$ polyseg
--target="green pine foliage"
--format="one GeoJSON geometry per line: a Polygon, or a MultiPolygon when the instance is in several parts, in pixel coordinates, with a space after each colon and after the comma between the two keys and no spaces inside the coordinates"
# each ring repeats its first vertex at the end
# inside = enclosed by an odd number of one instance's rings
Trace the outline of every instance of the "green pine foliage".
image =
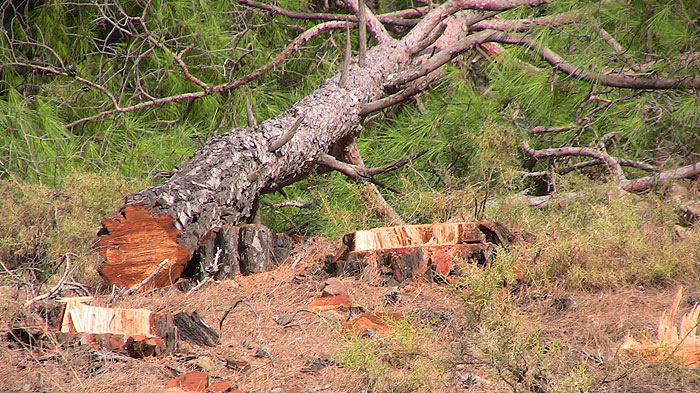
{"type": "MultiPolygon", "coordinates": [[[[200,88],[185,78],[174,56],[179,52],[194,76],[213,86],[236,79],[267,63],[301,31],[317,22],[292,19],[229,2],[153,1],[144,15],[144,0],[119,0],[99,7],[88,1],[73,2],[14,0],[6,12],[0,46],[0,178],[57,187],[75,173],[92,173],[144,184],[160,181],[153,174],[175,168],[211,137],[245,124],[245,97],[251,98],[258,120],[276,116],[339,70],[341,58],[335,47],[344,43],[344,32],[320,35],[260,79],[243,88],[193,101],[180,101],[106,117],[67,129],[69,123],[111,108],[108,95],[69,76],[57,76],[10,64],[23,63],[46,66],[93,81],[109,90],[123,108],[149,99],[196,91],[200,88]],[[166,48],[153,48],[145,32],[166,48]]],[[[700,151],[700,104],[694,91],[640,91],[596,86],[556,72],[529,49],[507,45],[502,56],[485,60],[475,50],[460,57],[448,67],[441,83],[419,97],[422,106],[411,101],[367,124],[357,140],[367,165],[377,166],[427,148],[426,154],[400,170],[379,176],[381,181],[404,192],[401,196],[382,189],[387,200],[409,223],[483,216],[482,201],[516,193],[537,194],[536,183],[523,181],[519,173],[528,162],[518,148],[524,140],[536,148],[567,146],[595,147],[600,136],[615,131],[614,154],[671,168],[698,159],[694,152],[700,151]],[[538,137],[528,136],[527,131],[534,126],[554,127],[574,124],[570,131],[538,137]]],[[[596,2],[561,0],[542,7],[502,12],[501,19],[538,17],[568,11],[581,12],[574,23],[553,28],[535,27],[528,34],[579,67],[594,73],[643,65],[640,74],[651,77],[671,77],[700,74],[697,60],[684,63],[683,56],[697,51],[700,43],[697,27],[698,10],[693,1],[652,1],[614,2],[599,8],[596,2]],[[604,27],[627,51],[617,57],[598,31],[604,27]]],[[[279,231],[301,226],[303,233],[335,236],[362,227],[384,224],[384,219],[368,211],[366,186],[334,174],[313,177],[285,189],[285,194],[266,195],[263,199],[268,205],[293,199],[313,203],[312,209],[264,207],[263,220],[279,231]]],[[[276,4],[289,10],[310,11],[321,9],[321,1],[283,0],[276,4]]],[[[414,3],[402,0],[379,0],[375,5],[378,13],[411,7],[414,3]]],[[[600,167],[584,174],[601,183],[608,177],[600,167]]],[[[576,190],[576,182],[560,182],[558,192],[576,190]]],[[[549,162],[545,160],[526,170],[547,170],[549,162]]]]}

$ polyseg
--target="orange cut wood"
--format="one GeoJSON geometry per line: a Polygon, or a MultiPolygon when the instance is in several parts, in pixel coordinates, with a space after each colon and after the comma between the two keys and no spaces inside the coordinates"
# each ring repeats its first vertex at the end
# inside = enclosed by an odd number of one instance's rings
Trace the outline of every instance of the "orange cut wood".
{"type": "Polygon", "coordinates": [[[333,296],[322,297],[313,299],[308,308],[314,311],[319,312],[335,310],[343,308],[348,309],[351,307],[348,295],[342,292],[341,294],[333,296]]]}
{"type": "Polygon", "coordinates": [[[427,246],[433,246],[466,243],[477,243],[485,241],[485,237],[480,228],[482,222],[464,222],[460,223],[440,223],[417,225],[406,225],[377,228],[354,232],[354,243],[351,248],[352,251],[358,251],[427,246]]]}
{"type": "Polygon", "coordinates": [[[180,232],[174,227],[172,218],[168,216],[152,216],[148,210],[140,205],[126,205],[117,216],[103,219],[100,240],[95,244],[95,248],[105,260],[99,271],[100,275],[109,283],[124,288],[130,288],[140,283],[152,274],[163,260],[168,260],[158,274],[145,285],[143,289],[168,286],[175,282],[181,275],[190,257],[190,251],[178,243],[178,236],[180,232]]]}
{"type": "Polygon", "coordinates": [[[177,344],[176,328],[171,315],[167,314],[155,313],[145,309],[110,308],[94,306],[83,304],[89,299],[83,298],[68,298],[63,300],[66,304],[60,326],[60,333],[68,335],[80,335],[86,344],[109,351],[118,350],[126,351],[132,357],[141,357],[158,355],[174,351],[177,344]]]}
{"type": "Polygon", "coordinates": [[[231,392],[232,390],[233,389],[228,381],[221,381],[212,384],[207,387],[207,389],[208,393],[222,393],[231,392]]]}
{"type": "Polygon", "coordinates": [[[395,329],[391,326],[384,322],[384,320],[389,319],[399,320],[403,318],[403,315],[399,313],[381,313],[377,314],[369,313],[363,313],[351,321],[343,322],[343,326],[349,331],[354,334],[361,334],[367,331],[371,331],[377,334],[377,335],[385,337],[391,335],[395,329]]]}
{"type": "Polygon", "coordinates": [[[208,376],[204,372],[190,372],[173,378],[168,381],[165,386],[167,392],[205,392],[208,385],[208,376]]]}

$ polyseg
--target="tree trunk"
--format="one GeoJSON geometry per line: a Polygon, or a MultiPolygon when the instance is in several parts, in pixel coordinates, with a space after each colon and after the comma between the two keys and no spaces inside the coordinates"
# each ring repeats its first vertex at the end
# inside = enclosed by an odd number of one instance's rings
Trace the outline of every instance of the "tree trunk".
{"type": "Polygon", "coordinates": [[[367,53],[367,67],[361,68],[355,64],[350,67],[345,87],[339,85],[340,74],[330,78],[319,88],[277,117],[263,122],[257,128],[243,127],[213,138],[199,150],[164,183],[129,196],[118,214],[103,220],[96,248],[106,261],[100,271],[108,281],[121,287],[130,287],[140,283],[138,279],[118,274],[109,274],[125,268],[125,263],[149,274],[157,264],[168,257],[169,261],[155,281],[157,286],[166,285],[173,277],[177,278],[198,247],[200,240],[213,228],[236,224],[252,214],[253,201],[259,194],[277,189],[308,175],[320,155],[330,152],[336,143],[359,132],[361,123],[359,113],[364,104],[382,97],[387,76],[400,70],[410,59],[404,45],[396,40],[375,47],[367,53]],[[301,122],[291,140],[272,152],[270,146],[289,131],[297,121],[301,122]]]}
{"type": "MultiPolygon", "coordinates": [[[[537,54],[556,69],[573,77],[598,84],[631,88],[669,88],[696,89],[700,87],[700,77],[684,77],[674,80],[602,75],[585,71],[565,61],[555,53],[527,36],[486,29],[470,35],[470,26],[489,16],[466,10],[500,11],[520,6],[539,6],[547,0],[451,0],[433,8],[399,41],[392,38],[371,11],[365,9],[367,28],[379,44],[366,53],[365,67],[354,64],[328,80],[319,88],[277,117],[263,122],[258,127],[243,127],[213,138],[164,183],[129,196],[118,214],[104,220],[96,248],[106,261],[100,271],[109,282],[126,288],[142,284],[143,277],[153,277],[153,285],[167,285],[177,278],[213,228],[225,228],[253,215],[259,194],[279,189],[309,175],[317,165],[338,170],[357,179],[374,180],[368,170],[362,166],[342,163],[330,156],[342,157],[342,150],[360,130],[363,115],[395,104],[427,87],[440,74],[440,68],[461,53],[480,44],[497,42],[523,46],[537,54]],[[397,93],[382,99],[387,90],[404,89],[397,93]],[[162,270],[154,273],[154,267],[163,264],[162,270]]],[[[698,173],[697,166],[688,168],[667,176],[685,176],[698,173]]],[[[360,10],[357,0],[344,0],[355,14],[360,10]]],[[[641,184],[633,184],[629,187],[644,187],[655,179],[650,177],[641,184]]],[[[250,272],[259,271],[262,267],[250,267],[250,272]]],[[[239,249],[248,245],[238,244],[239,249]]]]}
{"type": "MultiPolygon", "coordinates": [[[[331,77],[320,87],[277,117],[263,122],[257,127],[243,127],[211,139],[185,163],[164,183],[129,196],[118,214],[103,220],[96,248],[106,261],[99,271],[108,282],[124,287],[138,286],[161,261],[168,260],[164,267],[155,277],[151,286],[164,286],[177,279],[211,229],[236,224],[253,214],[256,198],[262,193],[273,191],[307,176],[328,152],[338,157],[343,154],[342,150],[361,129],[363,111],[368,103],[382,99],[390,80],[394,86],[398,72],[423,68],[430,55],[419,51],[433,45],[431,52],[455,56],[470,47],[487,41],[493,34],[486,31],[476,34],[467,42],[462,42],[468,26],[478,21],[481,16],[471,11],[459,11],[465,8],[505,10],[516,5],[540,5],[544,0],[504,0],[473,4],[469,1],[453,0],[433,9],[400,41],[393,39],[373,14],[367,10],[367,27],[379,44],[366,53],[365,67],[360,67],[355,61],[344,73],[331,77]],[[125,270],[135,271],[139,274],[122,274],[125,270]]],[[[432,78],[428,76],[406,84],[406,91],[423,89],[432,78]]],[[[357,12],[357,1],[349,0],[345,2],[357,12]]],[[[401,93],[384,99],[391,103],[401,93]]]]}

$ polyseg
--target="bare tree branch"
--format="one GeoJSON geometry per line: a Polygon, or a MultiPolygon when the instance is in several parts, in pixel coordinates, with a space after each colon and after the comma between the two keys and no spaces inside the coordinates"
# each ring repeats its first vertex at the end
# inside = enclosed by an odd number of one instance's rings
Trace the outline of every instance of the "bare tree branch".
{"type": "Polygon", "coordinates": [[[72,78],[86,85],[94,88],[102,92],[107,95],[115,108],[120,108],[119,104],[116,98],[108,89],[101,85],[81,77],[72,72],[61,71],[49,66],[44,66],[25,63],[13,62],[15,63],[0,64],[0,70],[6,67],[30,68],[36,72],[39,72],[58,76],[62,76],[72,78]]]}
{"type": "Polygon", "coordinates": [[[38,301],[52,298],[59,294],[63,286],[72,270],[71,257],[76,255],[68,252],[64,258],[66,262],[65,272],[58,282],[51,290],[44,294],[35,297],[25,302],[25,306],[28,306],[38,301]]]}
{"type": "MultiPolygon", "coordinates": [[[[370,190],[369,191],[370,195],[365,196],[369,199],[370,204],[379,215],[387,219],[390,225],[402,225],[406,223],[389,204],[378,189],[375,184],[370,183],[369,186],[370,190]]],[[[357,144],[353,142],[344,149],[344,156],[347,162],[356,165],[364,167],[365,165],[358,148],[357,144]]]]}
{"type": "Polygon", "coordinates": [[[319,164],[342,173],[354,180],[365,180],[400,195],[404,195],[402,192],[375,179],[369,172],[370,170],[364,167],[346,163],[340,161],[334,157],[328,154],[324,154],[319,157],[317,161],[319,164]]]}
{"type": "Polygon", "coordinates": [[[532,149],[527,143],[523,143],[522,147],[524,151],[534,158],[538,159],[545,158],[571,156],[583,156],[592,157],[606,163],[615,177],[616,183],[620,184],[622,181],[627,180],[621,168],[618,159],[609,155],[606,153],[587,148],[568,147],[560,148],[554,148],[539,150],[532,149]]]}
{"type": "MultiPolygon", "coordinates": [[[[535,159],[568,156],[585,156],[597,158],[595,160],[587,161],[577,164],[577,168],[593,165],[604,162],[611,170],[619,187],[630,192],[642,192],[647,190],[657,184],[679,179],[692,177],[700,174],[700,162],[695,163],[671,170],[661,171],[657,168],[647,164],[635,161],[620,159],[603,152],[585,148],[574,148],[570,147],[545,149],[541,150],[534,150],[524,143],[522,148],[535,159]],[[630,180],[627,179],[622,171],[621,166],[628,166],[652,172],[656,172],[656,174],[630,180]]],[[[569,167],[561,169],[569,171],[569,167]]]]}
{"type": "Polygon", "coordinates": [[[367,9],[365,0],[358,0],[358,13],[359,35],[359,47],[358,62],[360,67],[365,67],[366,63],[367,41],[367,9]]]}
{"type": "Polygon", "coordinates": [[[679,179],[687,178],[700,175],[700,161],[695,163],[678,168],[661,172],[657,174],[635,179],[622,181],[620,185],[622,188],[630,192],[642,192],[647,190],[657,184],[679,179]]]}
{"type": "Polygon", "coordinates": [[[427,76],[416,81],[405,89],[399,92],[381,99],[374,101],[363,106],[360,112],[360,116],[365,116],[369,114],[397,104],[402,102],[414,95],[424,91],[435,79],[427,76]]]}
{"type": "MultiPolygon", "coordinates": [[[[266,4],[251,0],[239,0],[239,4],[243,4],[251,7],[263,9],[289,18],[311,20],[339,20],[351,22],[359,22],[357,15],[325,13],[309,13],[290,11],[270,4],[266,4]]],[[[417,20],[410,20],[404,18],[419,17],[428,12],[428,7],[423,7],[416,9],[412,9],[379,15],[377,15],[377,19],[384,24],[411,27],[417,24],[417,20]]]]}
{"type": "Polygon", "coordinates": [[[270,152],[274,152],[286,144],[290,140],[291,140],[296,132],[299,128],[303,122],[306,116],[301,115],[287,132],[271,143],[269,150],[270,152]]]}
{"type": "Polygon", "coordinates": [[[531,135],[546,133],[556,133],[568,131],[576,127],[572,125],[567,125],[565,126],[556,127],[550,128],[551,127],[538,126],[533,128],[528,131],[528,134],[531,135]]]}
{"type": "Polygon", "coordinates": [[[551,64],[554,68],[574,77],[593,83],[614,87],[641,89],[700,89],[700,76],[689,76],[676,79],[661,79],[632,77],[620,75],[594,74],[565,61],[557,54],[545,46],[535,41],[524,35],[509,33],[500,33],[491,39],[496,42],[525,46],[537,53],[542,59],[551,64]]]}
{"type": "Polygon", "coordinates": [[[547,3],[549,0],[449,0],[433,10],[424,17],[415,28],[404,37],[403,42],[410,48],[423,39],[429,34],[432,29],[448,16],[462,10],[505,11],[520,6],[535,7],[547,3]]]}
{"type": "Polygon", "coordinates": [[[333,21],[317,25],[298,36],[287,48],[275,57],[272,61],[250,73],[232,82],[218,85],[208,89],[166,97],[154,99],[130,106],[121,108],[117,107],[111,110],[104,111],[91,116],[80,119],[66,125],[69,130],[81,124],[116,114],[127,113],[159,105],[190,99],[195,99],[235,89],[256,79],[286,59],[304,43],[312,38],[325,31],[344,28],[348,22],[340,21],[333,21]]]}

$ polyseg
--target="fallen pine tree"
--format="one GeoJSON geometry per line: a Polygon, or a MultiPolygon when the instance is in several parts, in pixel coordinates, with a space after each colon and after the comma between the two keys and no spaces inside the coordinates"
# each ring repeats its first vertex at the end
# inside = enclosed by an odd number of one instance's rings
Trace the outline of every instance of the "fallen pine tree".
{"type": "MultiPolygon", "coordinates": [[[[360,18],[341,17],[322,23],[303,33],[283,52],[270,63],[257,71],[225,85],[211,86],[193,77],[185,64],[181,63],[185,76],[203,89],[199,92],[170,99],[175,100],[193,99],[242,86],[272,68],[309,39],[324,31],[354,26],[357,19],[361,29],[367,28],[377,44],[365,52],[361,50],[356,62],[346,54],[343,70],[278,116],[257,124],[252,115],[249,127],[238,128],[209,140],[163,183],[129,196],[118,214],[104,219],[96,248],[105,259],[104,272],[114,268],[119,272],[138,265],[145,276],[166,261],[154,280],[155,285],[166,285],[175,281],[215,228],[225,228],[256,216],[260,195],[278,190],[314,173],[335,170],[357,180],[364,180],[382,186],[375,176],[398,168],[408,161],[403,160],[377,168],[367,168],[347,151],[353,150],[353,138],[360,132],[364,119],[372,113],[397,104],[429,87],[439,75],[442,67],[460,54],[484,44],[517,45],[533,52],[557,71],[596,84],[621,88],[644,89],[700,89],[700,77],[656,78],[635,75],[591,72],[567,62],[559,55],[526,35],[510,31],[526,31],[528,26],[566,23],[572,18],[552,16],[551,20],[505,22],[501,20],[489,23],[496,13],[522,6],[535,7],[548,3],[543,0],[451,0],[439,6],[378,18],[360,2],[349,0],[345,4],[360,18]],[[389,34],[385,25],[413,26],[402,38],[396,39],[389,34]]],[[[700,165],[696,164],[673,174],[650,178],[645,184],[699,174],[700,165]]],[[[70,127],[112,114],[141,109],[135,106],[106,111],[77,122],[70,127]]],[[[140,279],[120,281],[111,282],[127,288],[139,285],[140,279]]],[[[620,184],[635,191],[638,187],[620,179],[620,184]]],[[[544,157],[547,153],[528,151],[535,157],[544,157]]],[[[607,162],[605,156],[593,156],[601,162],[607,162]]],[[[160,100],[141,105],[159,105],[160,100]]],[[[249,6],[261,5],[247,0],[249,6]]],[[[324,15],[316,19],[334,19],[324,15]]]]}

